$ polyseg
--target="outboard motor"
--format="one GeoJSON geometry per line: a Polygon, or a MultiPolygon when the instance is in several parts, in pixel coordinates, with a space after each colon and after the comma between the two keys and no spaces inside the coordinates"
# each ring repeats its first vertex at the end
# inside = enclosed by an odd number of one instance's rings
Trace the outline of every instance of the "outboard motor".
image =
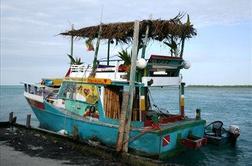
{"type": "Polygon", "coordinates": [[[239,126],[235,125],[230,125],[228,131],[229,137],[229,141],[233,144],[235,144],[237,139],[238,138],[240,134],[240,130],[239,126]]]}

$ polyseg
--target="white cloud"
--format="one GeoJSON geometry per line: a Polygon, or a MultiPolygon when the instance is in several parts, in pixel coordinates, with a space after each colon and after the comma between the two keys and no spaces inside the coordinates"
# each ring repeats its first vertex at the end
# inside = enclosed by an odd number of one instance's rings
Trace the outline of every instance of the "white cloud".
{"type": "MultiPolygon", "coordinates": [[[[66,54],[69,50],[69,38],[64,39],[60,36],[54,36],[61,32],[70,29],[72,23],[77,28],[98,24],[100,21],[101,9],[103,5],[103,23],[122,21],[127,21],[147,19],[151,13],[154,19],[158,18],[169,19],[180,12],[187,12],[190,16],[192,21],[197,28],[209,27],[217,25],[232,25],[252,21],[252,1],[248,0],[242,0],[238,1],[226,0],[218,1],[220,0],[188,0],[184,1],[180,0],[171,0],[167,1],[161,0],[137,0],[133,1],[123,0],[74,0],[68,1],[56,0],[52,1],[40,0],[33,1],[29,0],[24,1],[16,0],[1,1],[1,63],[5,66],[13,67],[17,66],[21,67],[18,61],[13,63],[13,59],[25,58],[26,62],[29,58],[36,56],[36,61],[41,61],[45,63],[47,58],[53,55],[58,64],[67,59],[66,54]],[[65,58],[61,61],[59,60],[60,56],[65,58]]],[[[89,61],[92,53],[85,53],[83,46],[83,42],[76,42],[75,50],[76,55],[80,56],[89,61]]],[[[206,54],[205,58],[209,58],[209,54],[205,53],[204,50],[199,50],[199,54],[206,54]]],[[[119,48],[114,48],[111,52],[117,52],[119,48]]],[[[37,63],[38,68],[45,65],[37,63]]],[[[51,65],[56,62],[47,62],[51,65]]],[[[106,48],[101,47],[102,51],[106,48]]],[[[191,59],[195,60],[195,56],[191,59]]],[[[202,60],[204,58],[198,58],[202,60]]]]}

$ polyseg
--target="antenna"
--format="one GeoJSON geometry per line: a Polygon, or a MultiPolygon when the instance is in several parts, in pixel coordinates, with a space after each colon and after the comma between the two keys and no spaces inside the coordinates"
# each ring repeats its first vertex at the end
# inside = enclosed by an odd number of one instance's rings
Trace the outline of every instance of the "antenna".
{"type": "Polygon", "coordinates": [[[149,19],[152,20],[153,18],[153,14],[152,13],[149,15],[149,19]]]}
{"type": "Polygon", "coordinates": [[[101,12],[100,19],[100,23],[102,23],[103,15],[103,11],[104,5],[102,3],[101,8],[101,12]]]}
{"type": "MultiPolygon", "coordinates": [[[[71,50],[70,54],[73,58],[73,40],[74,36],[72,34],[71,36],[71,48],[70,52],[71,50]]],[[[71,26],[72,32],[74,29],[74,24],[72,24],[71,26]]]]}

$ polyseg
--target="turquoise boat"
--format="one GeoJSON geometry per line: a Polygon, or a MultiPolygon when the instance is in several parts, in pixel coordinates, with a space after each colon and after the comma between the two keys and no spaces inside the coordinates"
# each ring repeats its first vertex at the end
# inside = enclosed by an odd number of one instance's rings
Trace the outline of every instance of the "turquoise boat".
{"type": "Polygon", "coordinates": [[[195,118],[189,118],[185,115],[184,106],[184,88],[185,84],[182,80],[180,70],[189,68],[189,63],[183,60],[183,49],[185,40],[197,34],[191,24],[188,16],[186,24],[181,22],[182,16],[179,15],[174,18],[169,20],[145,20],[135,23],[131,22],[108,24],[102,24],[77,30],[74,29],[60,34],[73,37],[87,38],[86,44],[89,50],[92,50],[92,40],[97,40],[94,59],[92,67],[81,64],[72,64],[66,76],[62,79],[45,79],[39,84],[24,83],[25,90],[24,95],[31,107],[40,123],[40,127],[66,135],[72,136],[80,139],[96,141],[107,146],[115,148],[119,152],[126,152],[163,160],[180,152],[189,148],[198,148],[207,143],[204,137],[204,127],[207,121],[200,119],[200,112],[198,111],[195,118]],[[166,86],[174,86],[178,87],[180,109],[177,114],[172,114],[162,111],[150,101],[149,90],[152,87],[163,87],[166,86]],[[132,52],[132,56],[127,55],[127,51],[119,53],[121,59],[111,60],[108,52],[107,60],[103,61],[97,61],[97,55],[100,40],[108,40],[108,51],[111,44],[120,42],[127,43],[133,41],[132,52]],[[145,50],[149,39],[165,42],[171,53],[171,56],[155,55],[151,55],[149,59],[145,59],[145,50]],[[131,57],[131,64],[126,63],[126,57],[131,57]],[[137,58],[140,49],[142,49],[142,53],[141,57],[137,58]],[[133,56],[134,52],[137,59],[134,63],[133,56]],[[136,34],[136,38],[133,38],[133,34],[136,34]],[[180,45],[180,51],[177,50],[180,45]],[[136,47],[137,51],[133,52],[136,47]]]}

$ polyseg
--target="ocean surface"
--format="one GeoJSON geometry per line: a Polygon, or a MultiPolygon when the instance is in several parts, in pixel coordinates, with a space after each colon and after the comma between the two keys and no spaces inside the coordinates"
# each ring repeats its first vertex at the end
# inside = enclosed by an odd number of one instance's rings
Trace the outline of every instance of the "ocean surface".
{"type": "MultiPolygon", "coordinates": [[[[185,112],[187,116],[194,117],[196,108],[200,108],[202,119],[205,119],[209,123],[216,120],[220,120],[224,122],[224,127],[228,127],[231,123],[240,126],[241,134],[235,147],[225,145],[223,146],[218,146],[208,145],[198,150],[190,150],[168,160],[168,162],[184,165],[200,166],[203,165],[211,166],[222,165],[243,166],[248,165],[252,165],[252,87],[185,87],[185,112]]],[[[28,114],[32,114],[32,125],[36,126],[40,125],[23,96],[23,86],[0,86],[0,121],[7,121],[10,112],[14,112],[14,116],[16,116],[19,123],[25,124],[26,116],[28,114]]],[[[150,90],[151,94],[151,101],[162,111],[168,111],[171,113],[178,113],[178,89],[174,87],[172,88],[153,88],[150,90]]]]}

